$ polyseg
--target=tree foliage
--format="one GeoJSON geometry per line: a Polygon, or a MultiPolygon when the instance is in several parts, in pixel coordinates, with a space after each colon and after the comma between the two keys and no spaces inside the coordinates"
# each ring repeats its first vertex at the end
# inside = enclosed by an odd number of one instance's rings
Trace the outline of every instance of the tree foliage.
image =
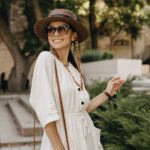
{"type": "Polygon", "coordinates": [[[78,14],[76,15],[80,14],[80,10],[84,8],[82,4],[88,0],[76,0],[72,1],[66,0],[62,1],[58,0],[47,1],[37,0],[18,0],[14,1],[6,0],[0,0],[0,34],[1,38],[8,48],[12,56],[15,66],[12,68],[11,73],[9,79],[9,90],[14,91],[23,91],[25,90],[27,77],[30,67],[36,58],[40,51],[49,49],[48,43],[46,42],[43,44],[35,35],[33,28],[35,22],[41,18],[47,16],[49,11],[50,10],[54,8],[67,8],[72,10],[78,14]],[[17,28],[15,29],[15,33],[12,32],[11,27],[13,23],[11,22],[19,19],[19,16],[15,16],[16,14],[21,16],[25,18],[24,22],[20,20],[17,25],[21,25],[26,24],[27,26],[20,30],[17,28]],[[12,13],[11,10],[12,7],[19,8],[15,10],[17,12],[12,13]],[[13,16],[15,19],[10,20],[13,16]]]}
{"type": "MultiPolygon", "coordinates": [[[[26,42],[22,50],[25,53],[32,53],[36,51],[36,50],[40,45],[41,44],[38,39],[35,35],[33,30],[33,26],[36,21],[36,20],[33,7],[32,1],[26,0],[21,0],[24,6],[21,7],[24,7],[24,14],[27,18],[28,26],[22,33],[25,37],[26,38],[26,42]]],[[[71,1],[69,0],[59,1],[60,0],[56,1],[52,0],[53,1],[45,1],[39,0],[39,4],[42,12],[43,17],[47,17],[49,10],[56,8],[66,8],[72,10],[78,15],[79,15],[79,10],[83,8],[84,8],[82,4],[88,0],[78,0],[71,1]]],[[[10,4],[14,2],[13,1],[7,0],[0,0],[0,12],[3,16],[9,27],[10,8],[10,4]]]]}
{"type": "MultiPolygon", "coordinates": [[[[100,26],[99,27],[99,35],[102,36],[106,36],[110,37],[111,44],[121,31],[124,31],[131,36],[132,39],[136,40],[138,36],[140,36],[141,33],[140,32],[145,25],[149,25],[150,21],[149,16],[150,13],[148,9],[146,9],[147,4],[145,1],[137,0],[119,0],[121,1],[113,0],[104,0],[105,4],[103,8],[99,11],[98,18],[100,26]]],[[[113,45],[110,45],[110,49],[111,47],[113,45]]]]}

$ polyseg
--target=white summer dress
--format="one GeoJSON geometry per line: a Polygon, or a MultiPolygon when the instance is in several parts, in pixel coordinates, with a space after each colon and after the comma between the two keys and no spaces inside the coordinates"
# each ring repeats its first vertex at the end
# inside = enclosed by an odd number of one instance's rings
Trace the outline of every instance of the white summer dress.
{"type": "MultiPolygon", "coordinates": [[[[96,128],[93,123],[89,115],[86,111],[86,109],[90,102],[90,98],[88,93],[86,89],[80,90],[73,80],[71,75],[62,63],[49,51],[45,51],[40,53],[36,61],[34,69],[32,81],[30,94],[29,101],[31,105],[35,111],[43,128],[49,123],[53,121],[56,121],[57,130],[65,147],[65,150],[67,150],[67,146],[65,136],[65,134],[60,112],[60,107],[59,103],[57,86],[54,67],[54,60],[55,58],[57,68],[59,81],[60,85],[64,108],[68,135],[69,139],[70,150],[103,150],[100,140],[100,129],[96,128]]],[[[45,132],[44,132],[43,136],[40,150],[54,150],[52,145],[45,132]]],[[[74,77],[78,83],[80,80],[80,75],[76,68],[69,62],[69,69],[74,77]]]]}

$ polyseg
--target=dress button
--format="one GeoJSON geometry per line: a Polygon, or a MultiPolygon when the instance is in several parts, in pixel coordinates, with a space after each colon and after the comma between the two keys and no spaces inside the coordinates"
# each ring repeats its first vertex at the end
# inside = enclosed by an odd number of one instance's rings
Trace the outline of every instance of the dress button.
{"type": "Polygon", "coordinates": [[[78,88],[78,92],[79,91],[82,89],[78,88]]]}
{"type": "Polygon", "coordinates": [[[84,105],[84,101],[82,101],[81,104],[84,105]]]}

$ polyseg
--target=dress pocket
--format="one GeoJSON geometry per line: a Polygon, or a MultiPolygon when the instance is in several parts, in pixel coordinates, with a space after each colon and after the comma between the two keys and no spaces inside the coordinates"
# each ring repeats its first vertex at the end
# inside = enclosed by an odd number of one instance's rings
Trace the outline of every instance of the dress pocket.
{"type": "Polygon", "coordinates": [[[100,129],[96,127],[94,127],[94,134],[96,143],[98,147],[98,150],[103,150],[102,143],[101,145],[100,139],[101,129],[100,129]]]}

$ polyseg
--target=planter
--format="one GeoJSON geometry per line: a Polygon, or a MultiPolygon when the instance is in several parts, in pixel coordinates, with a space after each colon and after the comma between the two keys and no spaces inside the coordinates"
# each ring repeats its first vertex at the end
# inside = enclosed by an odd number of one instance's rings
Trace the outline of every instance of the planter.
{"type": "Polygon", "coordinates": [[[108,60],[98,61],[87,63],[83,63],[82,66],[83,72],[86,80],[86,84],[90,84],[94,81],[98,81],[102,80],[107,79],[115,75],[119,75],[125,79],[130,76],[138,76],[142,75],[142,60],[138,59],[111,59],[113,60],[108,60]]]}

